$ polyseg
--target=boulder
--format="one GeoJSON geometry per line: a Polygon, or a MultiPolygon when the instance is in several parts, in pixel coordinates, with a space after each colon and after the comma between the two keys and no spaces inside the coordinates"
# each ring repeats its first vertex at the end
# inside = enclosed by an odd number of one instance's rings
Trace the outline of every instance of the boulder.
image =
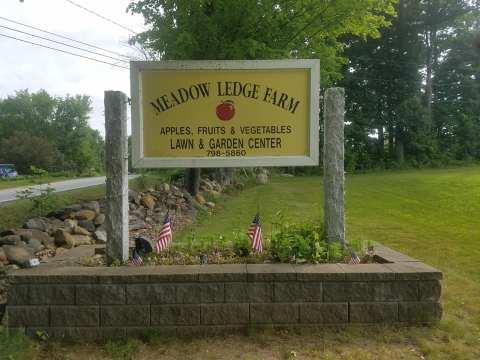
{"type": "Polygon", "coordinates": [[[16,234],[20,235],[23,241],[27,243],[29,243],[31,239],[35,239],[39,241],[46,247],[50,248],[54,248],[54,239],[46,233],[35,229],[18,229],[14,230],[16,234]]]}
{"type": "Polygon", "coordinates": [[[168,183],[164,183],[160,185],[159,190],[165,192],[169,192],[170,190],[170,185],[168,183]]]}
{"type": "Polygon", "coordinates": [[[264,185],[268,184],[269,180],[268,175],[266,173],[262,172],[262,173],[257,174],[256,179],[256,184],[259,185],[264,185]]]}
{"type": "Polygon", "coordinates": [[[80,235],[72,235],[72,236],[74,240],[74,246],[86,245],[90,245],[93,243],[94,243],[91,237],[90,236],[80,235]]]}
{"type": "Polygon", "coordinates": [[[57,218],[49,218],[50,222],[52,226],[52,229],[57,230],[55,229],[59,228],[63,226],[63,221],[57,218]]]}
{"type": "Polygon", "coordinates": [[[215,203],[211,202],[206,202],[205,205],[206,206],[210,208],[214,208],[215,207],[215,203]]]}
{"type": "Polygon", "coordinates": [[[92,202],[88,202],[82,205],[83,209],[91,210],[95,212],[96,214],[100,214],[100,205],[98,201],[90,201],[92,202]]]}
{"type": "Polygon", "coordinates": [[[97,243],[101,243],[103,244],[107,242],[107,234],[105,230],[96,230],[94,234],[97,243]]]}
{"type": "Polygon", "coordinates": [[[140,205],[141,196],[140,195],[137,191],[130,189],[129,188],[128,194],[129,202],[133,203],[137,205],[140,205]]]}
{"type": "Polygon", "coordinates": [[[57,229],[55,233],[55,244],[60,247],[64,247],[68,249],[73,248],[75,245],[75,240],[73,236],[66,231],[61,229],[57,229]]]}
{"type": "Polygon", "coordinates": [[[41,251],[45,248],[41,241],[38,240],[33,238],[30,238],[29,243],[28,241],[27,246],[31,248],[34,252],[35,253],[41,251]]]}
{"type": "Polygon", "coordinates": [[[156,199],[153,195],[149,194],[146,194],[142,196],[141,201],[144,206],[151,210],[153,210],[155,207],[156,199]]]}
{"type": "Polygon", "coordinates": [[[53,237],[49,237],[48,239],[44,239],[41,241],[44,246],[48,249],[55,250],[56,246],[55,245],[55,241],[53,237]]]}
{"type": "Polygon", "coordinates": [[[168,209],[175,209],[177,206],[177,199],[173,198],[168,198],[170,199],[167,199],[166,205],[168,209]]]}
{"type": "Polygon", "coordinates": [[[1,237],[0,240],[0,246],[7,245],[16,245],[20,243],[21,243],[22,239],[20,235],[6,235],[8,236],[1,237]]]}
{"type": "Polygon", "coordinates": [[[217,199],[220,198],[221,194],[220,192],[213,190],[208,190],[207,192],[213,199],[217,199]]]}
{"type": "Polygon", "coordinates": [[[133,211],[129,214],[130,216],[130,218],[144,218],[146,216],[146,212],[145,208],[140,207],[134,211],[133,211]]]}
{"type": "Polygon", "coordinates": [[[195,196],[195,199],[198,203],[202,205],[206,203],[206,201],[204,197],[199,193],[195,196]]]}
{"type": "Polygon", "coordinates": [[[129,230],[132,231],[148,228],[149,227],[147,223],[144,221],[140,219],[136,218],[137,219],[130,220],[129,225],[129,230]]]}
{"type": "Polygon", "coordinates": [[[73,219],[65,219],[63,225],[63,229],[71,234],[72,232],[73,234],[74,230],[78,225],[78,221],[73,219]]]}
{"type": "Polygon", "coordinates": [[[5,236],[12,235],[16,235],[16,230],[12,229],[8,229],[10,230],[5,230],[0,232],[0,238],[5,236]]]}
{"type": "Polygon", "coordinates": [[[26,246],[22,245],[4,245],[3,248],[6,257],[9,263],[17,265],[21,267],[29,267],[29,261],[34,257],[34,253],[32,249],[26,246]]]}
{"type": "Polygon", "coordinates": [[[73,230],[73,234],[78,235],[90,236],[90,232],[84,228],[80,226],[77,225],[73,230]]]}
{"type": "Polygon", "coordinates": [[[200,186],[206,190],[213,190],[213,186],[211,182],[207,179],[201,179],[200,184],[200,186]]]}
{"type": "Polygon", "coordinates": [[[84,209],[79,211],[74,214],[74,219],[79,220],[90,220],[90,221],[94,220],[97,215],[97,214],[95,211],[87,209],[84,209]]]}
{"type": "Polygon", "coordinates": [[[69,219],[73,219],[75,215],[76,212],[68,210],[64,210],[58,218],[62,220],[69,219]]]}
{"type": "Polygon", "coordinates": [[[100,214],[97,215],[94,221],[94,223],[96,226],[100,226],[100,225],[104,224],[105,220],[105,214],[100,213],[100,214]]]}
{"type": "Polygon", "coordinates": [[[64,210],[67,210],[69,212],[77,212],[81,210],[82,209],[82,205],[80,204],[73,204],[71,205],[70,205],[64,208],[64,210]]]}
{"type": "Polygon", "coordinates": [[[48,218],[40,217],[36,217],[38,218],[34,218],[27,220],[28,221],[24,224],[24,228],[30,229],[34,229],[46,232],[50,231],[53,227],[48,218]]]}
{"type": "Polygon", "coordinates": [[[190,193],[187,192],[189,191],[183,190],[182,193],[184,199],[190,203],[192,203],[193,199],[193,198],[190,193]]]}
{"type": "Polygon", "coordinates": [[[96,228],[93,221],[89,220],[79,220],[77,225],[85,229],[90,232],[94,232],[96,228]]]}
{"type": "Polygon", "coordinates": [[[0,247],[0,264],[7,265],[9,262],[4,251],[2,247],[0,247]]]}

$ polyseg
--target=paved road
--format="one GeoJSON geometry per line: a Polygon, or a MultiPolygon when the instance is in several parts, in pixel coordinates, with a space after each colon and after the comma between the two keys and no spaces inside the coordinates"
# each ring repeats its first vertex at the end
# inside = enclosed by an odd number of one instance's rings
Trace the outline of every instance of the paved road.
{"type": "MultiPolygon", "coordinates": [[[[54,188],[55,192],[59,192],[89,187],[104,184],[106,179],[103,175],[100,177],[96,177],[82,178],[63,181],[55,182],[49,185],[54,188]]],[[[27,188],[33,188],[37,194],[41,191],[40,190],[45,188],[50,184],[44,184],[40,185],[29,186],[0,190],[0,203],[2,203],[17,200],[16,196],[17,192],[23,190],[27,188]]],[[[136,175],[130,175],[130,179],[136,177],[136,175]]]]}

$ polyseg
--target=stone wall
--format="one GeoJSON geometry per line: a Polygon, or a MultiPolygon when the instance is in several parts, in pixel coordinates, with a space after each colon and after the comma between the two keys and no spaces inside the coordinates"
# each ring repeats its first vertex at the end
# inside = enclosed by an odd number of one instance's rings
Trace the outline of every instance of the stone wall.
{"type": "Polygon", "coordinates": [[[425,323],[440,320],[442,312],[440,302],[442,273],[422,263],[391,251],[389,257],[398,257],[394,263],[357,265],[335,264],[305,265],[275,264],[251,264],[90,268],[84,267],[23,269],[10,275],[11,286],[8,293],[7,322],[10,329],[18,329],[32,335],[42,330],[54,338],[69,338],[94,339],[142,335],[146,331],[155,331],[171,335],[197,335],[267,326],[292,327],[323,326],[327,324],[370,323],[425,323]]]}

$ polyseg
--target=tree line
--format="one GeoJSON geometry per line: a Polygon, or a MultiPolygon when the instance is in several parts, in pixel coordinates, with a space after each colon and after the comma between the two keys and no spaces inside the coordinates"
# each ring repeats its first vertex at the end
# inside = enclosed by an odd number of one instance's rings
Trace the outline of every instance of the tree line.
{"type": "MultiPolygon", "coordinates": [[[[130,3],[128,11],[142,15],[148,28],[131,39],[131,43],[142,47],[148,59],[157,60],[210,59],[217,60],[301,58],[321,58],[322,90],[331,86],[343,86],[346,91],[346,166],[349,171],[404,166],[427,166],[480,159],[480,19],[480,0],[264,0],[260,1],[242,0],[141,0],[130,3]]],[[[103,140],[98,132],[90,128],[87,121],[91,106],[89,96],[52,97],[43,90],[32,94],[25,90],[0,101],[0,162],[15,162],[25,172],[31,164],[50,170],[68,170],[82,172],[89,168],[103,169],[103,140]]],[[[198,182],[199,170],[190,170],[186,177],[194,188],[198,182]]],[[[228,181],[231,171],[219,169],[217,176],[228,181]]]]}
{"type": "MultiPolygon", "coordinates": [[[[130,4],[129,11],[142,15],[150,28],[134,37],[131,42],[143,47],[151,59],[179,60],[186,59],[264,59],[287,58],[321,58],[322,90],[331,86],[343,86],[346,93],[346,167],[349,171],[404,166],[429,166],[446,164],[450,162],[480,159],[480,84],[479,80],[480,40],[479,30],[480,0],[339,0],[334,2],[327,0],[269,0],[261,1],[239,0],[199,0],[195,1],[169,0],[141,0],[130,4]]],[[[191,170],[187,178],[198,179],[198,171],[191,170]]]]}
{"type": "Polygon", "coordinates": [[[89,126],[88,121],[89,114],[92,110],[90,96],[83,95],[56,97],[49,94],[44,90],[31,93],[27,90],[21,90],[12,95],[0,100],[0,163],[12,163],[16,165],[18,171],[23,174],[30,174],[32,165],[47,171],[60,172],[72,172],[78,174],[95,171],[103,171],[104,165],[104,141],[100,133],[89,126]]]}
{"type": "Polygon", "coordinates": [[[400,0],[396,7],[396,16],[390,18],[392,26],[382,29],[380,38],[364,40],[352,37],[346,41],[345,56],[349,59],[344,68],[343,79],[337,83],[346,88],[347,106],[346,142],[347,168],[351,170],[360,170],[375,167],[422,166],[436,166],[457,161],[480,160],[480,1],[462,0],[400,0]]]}

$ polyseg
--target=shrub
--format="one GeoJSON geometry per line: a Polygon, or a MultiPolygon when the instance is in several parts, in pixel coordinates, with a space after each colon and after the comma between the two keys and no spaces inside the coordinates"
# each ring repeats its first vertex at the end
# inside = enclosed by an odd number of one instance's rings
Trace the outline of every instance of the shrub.
{"type": "Polygon", "coordinates": [[[282,262],[291,262],[302,263],[306,262],[315,263],[321,263],[337,261],[341,261],[343,257],[343,250],[340,244],[336,243],[328,243],[322,240],[323,228],[322,224],[316,223],[290,224],[284,221],[279,213],[279,220],[274,224],[276,228],[272,236],[270,247],[270,254],[273,259],[282,262]]]}
{"type": "Polygon", "coordinates": [[[37,176],[44,177],[49,175],[48,171],[45,170],[40,168],[41,167],[34,166],[36,165],[31,165],[30,167],[30,171],[32,175],[37,176]]]}

